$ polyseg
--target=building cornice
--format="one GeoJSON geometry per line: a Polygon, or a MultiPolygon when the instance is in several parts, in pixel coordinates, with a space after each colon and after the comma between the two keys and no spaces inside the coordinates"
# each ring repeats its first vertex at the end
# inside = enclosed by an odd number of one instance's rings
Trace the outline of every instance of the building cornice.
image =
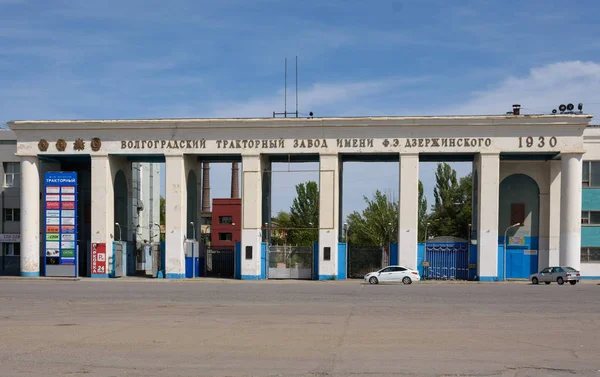
{"type": "Polygon", "coordinates": [[[207,118],[193,119],[150,119],[114,120],[15,120],[7,123],[10,128],[15,131],[40,130],[78,130],[117,129],[121,130],[132,129],[182,129],[193,128],[198,129],[225,128],[232,129],[239,128],[250,129],[254,128],[301,127],[389,127],[403,127],[426,126],[432,127],[453,126],[499,126],[503,125],[542,126],[587,126],[593,116],[582,114],[538,115],[456,116],[402,117],[343,117],[321,118],[247,118],[231,119],[223,118],[211,119],[207,118]]]}

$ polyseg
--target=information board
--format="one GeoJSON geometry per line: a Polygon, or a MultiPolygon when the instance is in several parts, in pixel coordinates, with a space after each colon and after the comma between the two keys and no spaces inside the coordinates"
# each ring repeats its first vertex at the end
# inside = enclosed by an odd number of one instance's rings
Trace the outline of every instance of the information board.
{"type": "Polygon", "coordinates": [[[45,176],[44,195],[44,260],[46,276],[77,276],[77,176],[77,172],[47,172],[45,176]]]}

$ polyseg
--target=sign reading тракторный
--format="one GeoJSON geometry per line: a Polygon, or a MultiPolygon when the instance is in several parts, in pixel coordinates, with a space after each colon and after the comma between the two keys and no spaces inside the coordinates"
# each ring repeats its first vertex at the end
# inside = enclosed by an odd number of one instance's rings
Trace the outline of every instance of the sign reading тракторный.
{"type": "MultiPolygon", "coordinates": [[[[318,139],[263,139],[207,140],[203,139],[195,140],[138,140],[120,141],[121,150],[156,149],[170,150],[181,149],[206,149],[207,145],[219,149],[241,150],[246,149],[282,149],[289,148],[293,149],[322,148],[372,148],[379,147],[409,150],[415,148],[425,149],[446,148],[487,148],[492,147],[494,140],[488,137],[458,137],[454,138],[392,138],[376,139],[372,138],[318,139]]],[[[542,148],[546,147],[555,148],[558,142],[557,138],[553,136],[526,136],[524,137],[513,138],[516,148],[542,148]]]]}
{"type": "Polygon", "coordinates": [[[45,174],[44,187],[44,262],[46,276],[77,276],[77,172],[48,172],[45,174]]]}

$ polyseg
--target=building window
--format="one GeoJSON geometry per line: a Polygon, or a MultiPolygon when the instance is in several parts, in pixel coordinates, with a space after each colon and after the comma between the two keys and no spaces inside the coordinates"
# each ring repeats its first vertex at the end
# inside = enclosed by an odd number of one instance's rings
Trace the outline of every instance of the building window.
{"type": "Polygon", "coordinates": [[[5,165],[4,183],[4,187],[8,188],[13,187],[20,187],[20,163],[16,162],[6,162],[5,165]]]}
{"type": "Polygon", "coordinates": [[[219,233],[219,240],[222,241],[232,241],[232,233],[219,233]]]}
{"type": "Polygon", "coordinates": [[[9,222],[16,222],[20,221],[20,209],[5,208],[4,211],[4,221],[9,222]]]}
{"type": "Polygon", "coordinates": [[[600,187],[600,161],[584,161],[582,165],[583,165],[582,178],[582,187],[600,187]]]}
{"type": "Polygon", "coordinates": [[[7,243],[6,246],[6,256],[20,256],[20,243],[7,243]]]}
{"type": "Polygon", "coordinates": [[[511,224],[518,224],[516,223],[523,224],[525,221],[525,204],[523,203],[512,203],[511,206],[511,224]]]}
{"type": "Polygon", "coordinates": [[[584,225],[600,225],[600,211],[582,211],[581,220],[581,224],[584,225]]]}
{"type": "Polygon", "coordinates": [[[231,224],[233,223],[232,216],[219,216],[219,224],[231,224]]]}
{"type": "Polygon", "coordinates": [[[582,247],[581,250],[581,262],[600,262],[600,247],[582,247]]]}

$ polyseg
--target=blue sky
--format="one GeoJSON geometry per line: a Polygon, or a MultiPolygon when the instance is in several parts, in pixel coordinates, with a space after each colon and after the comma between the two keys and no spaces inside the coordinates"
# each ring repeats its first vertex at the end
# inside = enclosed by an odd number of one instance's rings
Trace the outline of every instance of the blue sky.
{"type": "MultiPolygon", "coordinates": [[[[325,116],[374,115],[495,114],[507,112],[513,103],[520,103],[528,113],[548,112],[562,102],[583,102],[586,112],[597,113],[600,109],[600,28],[597,17],[600,7],[598,1],[466,1],[428,0],[396,1],[314,1],[224,0],[216,2],[194,1],[118,0],[89,1],[51,0],[0,0],[0,122],[16,119],[62,119],[192,117],[267,117],[283,108],[283,60],[288,56],[292,73],[294,56],[300,56],[300,112],[325,116]]],[[[362,207],[362,195],[370,196],[376,188],[397,195],[398,170],[394,164],[359,164],[345,167],[344,212],[362,207]]],[[[286,209],[294,196],[293,183],[318,178],[316,173],[278,173],[273,184],[280,189],[273,209],[286,209]]],[[[212,177],[213,197],[227,196],[230,170],[227,166],[214,166],[212,177]]],[[[422,163],[420,174],[431,198],[434,165],[422,163]]],[[[457,164],[459,174],[466,174],[471,167],[457,164]]],[[[294,103],[291,89],[288,104],[294,103]]]]}

